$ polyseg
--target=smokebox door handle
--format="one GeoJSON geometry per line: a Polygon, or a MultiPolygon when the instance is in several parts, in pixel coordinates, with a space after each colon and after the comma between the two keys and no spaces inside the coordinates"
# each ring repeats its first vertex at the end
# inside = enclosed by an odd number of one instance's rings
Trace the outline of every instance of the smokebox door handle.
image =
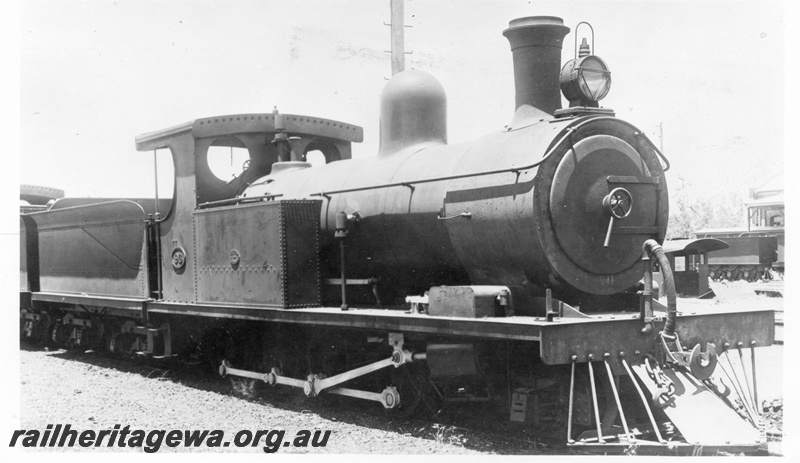
{"type": "Polygon", "coordinates": [[[469,219],[473,216],[471,212],[463,212],[459,214],[452,216],[446,217],[448,216],[443,216],[443,212],[436,218],[439,220],[448,220],[452,219],[461,218],[469,219]]]}

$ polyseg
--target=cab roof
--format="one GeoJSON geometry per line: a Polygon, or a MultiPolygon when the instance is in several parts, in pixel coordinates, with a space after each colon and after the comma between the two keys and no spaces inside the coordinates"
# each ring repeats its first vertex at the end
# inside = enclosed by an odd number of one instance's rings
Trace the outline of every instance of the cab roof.
{"type": "MultiPolygon", "coordinates": [[[[189,132],[196,138],[203,138],[242,133],[275,133],[275,115],[271,113],[245,114],[217,116],[197,119],[183,124],[152,132],[145,133],[136,137],[136,148],[140,151],[147,151],[166,147],[167,141],[176,136],[189,132]]],[[[290,114],[283,114],[287,133],[294,136],[304,136],[331,139],[359,143],[363,141],[363,127],[338,121],[310,116],[290,114]]]]}

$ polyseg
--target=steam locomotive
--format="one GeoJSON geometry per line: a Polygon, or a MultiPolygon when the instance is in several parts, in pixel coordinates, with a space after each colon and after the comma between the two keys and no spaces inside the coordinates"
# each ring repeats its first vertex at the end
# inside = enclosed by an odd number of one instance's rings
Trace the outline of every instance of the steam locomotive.
{"type": "Polygon", "coordinates": [[[668,193],[664,172],[670,164],[643,132],[597,103],[610,91],[610,68],[583,43],[574,59],[560,66],[562,43],[569,30],[560,18],[540,16],[514,19],[505,31],[513,56],[517,111],[507,127],[469,143],[447,144],[445,92],[433,76],[415,69],[398,73],[385,85],[380,108],[380,148],[375,158],[351,159],[351,146],[364,138],[361,127],[317,117],[272,112],[209,117],[136,137],[138,151],[170,150],[176,174],[172,199],[57,199],[46,210],[21,214],[21,336],[66,346],[100,349],[116,354],[204,359],[223,375],[302,389],[310,397],[334,394],[377,403],[400,416],[452,404],[488,403],[511,419],[544,432],[558,430],[571,447],[602,451],[676,452],[755,451],[765,444],[758,430],[757,390],[744,366],[731,364],[727,352],[770,345],[774,336],[773,312],[761,310],[678,313],[670,269],[660,245],[667,227],[668,193]],[[247,149],[250,158],[236,178],[225,182],[212,174],[207,157],[211,147],[247,149]],[[666,306],[653,298],[652,261],[659,261],[668,297],[666,306]],[[306,157],[311,151],[321,151],[327,164],[313,167],[306,157]],[[562,110],[560,88],[570,104],[562,110]]]}

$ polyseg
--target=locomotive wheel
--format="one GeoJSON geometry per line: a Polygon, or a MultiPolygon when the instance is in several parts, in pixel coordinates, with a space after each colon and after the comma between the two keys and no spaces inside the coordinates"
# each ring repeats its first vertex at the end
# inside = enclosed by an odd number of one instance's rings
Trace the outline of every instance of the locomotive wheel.
{"type": "Polygon", "coordinates": [[[243,367],[237,364],[231,359],[226,357],[227,354],[226,349],[229,343],[230,333],[225,327],[216,327],[210,329],[205,332],[198,346],[199,356],[204,369],[208,371],[211,375],[218,377],[219,366],[223,360],[231,361],[234,366],[243,367]]]}
{"type": "Polygon", "coordinates": [[[423,415],[432,415],[439,411],[435,398],[436,395],[428,379],[429,375],[426,366],[414,364],[407,364],[398,368],[393,368],[391,372],[392,385],[396,387],[400,395],[400,407],[385,410],[388,416],[398,418],[406,418],[423,415]]]}

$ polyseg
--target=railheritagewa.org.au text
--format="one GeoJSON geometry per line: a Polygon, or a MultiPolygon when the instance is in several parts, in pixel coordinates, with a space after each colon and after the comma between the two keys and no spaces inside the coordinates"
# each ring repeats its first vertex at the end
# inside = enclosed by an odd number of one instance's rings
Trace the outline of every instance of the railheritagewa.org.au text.
{"type": "Polygon", "coordinates": [[[40,448],[111,447],[126,448],[141,448],[147,453],[156,453],[164,447],[174,448],[178,447],[193,448],[259,447],[266,453],[273,453],[283,448],[304,448],[325,447],[331,434],[331,430],[300,430],[293,434],[287,434],[285,430],[241,430],[234,433],[232,439],[223,430],[154,430],[132,429],[128,426],[115,425],[113,429],[95,430],[74,430],[70,424],[49,424],[45,430],[31,429],[14,430],[8,447],[40,448]]]}

